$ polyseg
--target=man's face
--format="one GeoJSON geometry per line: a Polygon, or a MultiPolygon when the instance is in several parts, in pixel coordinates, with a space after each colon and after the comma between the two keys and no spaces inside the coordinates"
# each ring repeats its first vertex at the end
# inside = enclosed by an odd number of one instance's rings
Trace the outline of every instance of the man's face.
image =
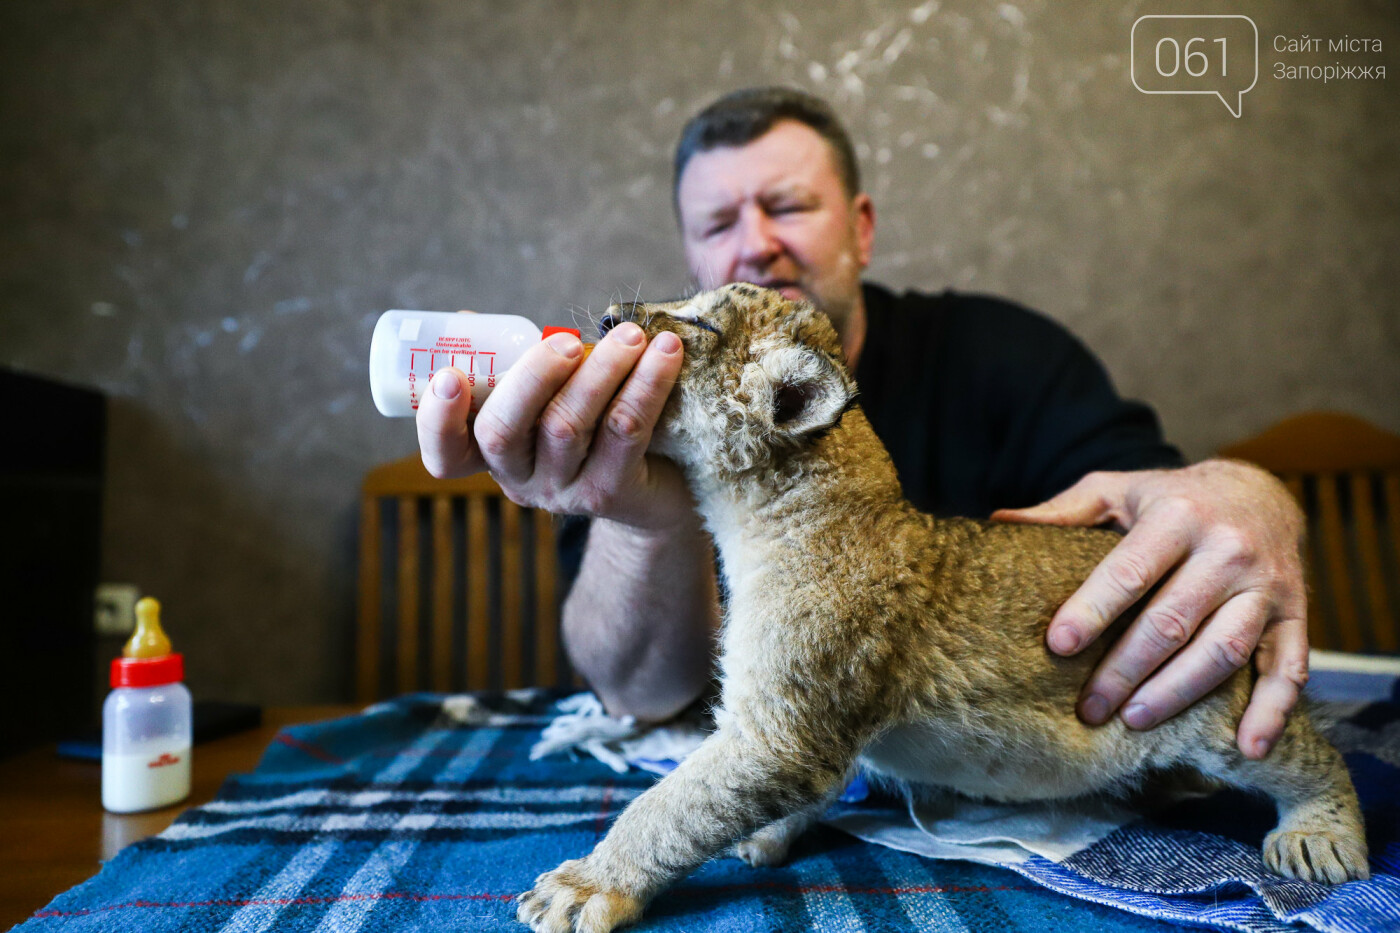
{"type": "Polygon", "coordinates": [[[841,329],[859,298],[860,274],[869,263],[875,213],[867,195],[848,196],[843,187],[832,150],[822,137],[805,124],[785,119],[753,142],[739,147],[720,147],[694,154],[685,167],[678,188],[681,229],[688,266],[701,288],[710,289],[739,280],[778,289],[789,299],[807,299],[830,316],[841,329]]]}

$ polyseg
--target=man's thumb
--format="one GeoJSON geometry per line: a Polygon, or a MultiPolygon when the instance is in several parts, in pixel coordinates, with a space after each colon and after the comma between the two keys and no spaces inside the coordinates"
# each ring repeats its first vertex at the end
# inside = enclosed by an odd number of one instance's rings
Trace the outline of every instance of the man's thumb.
{"type": "Polygon", "coordinates": [[[993,521],[1080,526],[1092,526],[1102,524],[1116,517],[1116,508],[1121,504],[1115,494],[1119,484],[1114,482],[1115,474],[1090,474],[1068,489],[1038,505],[1017,509],[1003,509],[995,511],[991,516],[993,521]]]}

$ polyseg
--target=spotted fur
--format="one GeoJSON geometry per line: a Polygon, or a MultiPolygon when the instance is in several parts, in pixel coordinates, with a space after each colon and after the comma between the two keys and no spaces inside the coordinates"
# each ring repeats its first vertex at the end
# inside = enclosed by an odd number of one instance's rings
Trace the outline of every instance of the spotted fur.
{"type": "Polygon", "coordinates": [[[1047,622],[1118,540],[1106,530],[932,519],[905,501],[892,464],[858,405],[834,329],[822,314],[752,285],[732,285],[685,301],[620,308],[652,335],[671,330],[685,343],[685,362],[652,444],[683,467],[717,547],[730,597],[723,633],[717,730],[678,769],[630,804],[592,854],[541,876],[520,902],[518,917],[538,931],[602,933],[634,920],[657,892],[727,847],[752,864],[775,864],[842,786],[856,762],[886,781],[913,787],[935,785],[1001,801],[1067,798],[1094,793],[1120,793],[1165,770],[1183,771],[1267,795],[1277,803],[1281,822],[1265,840],[1263,857],[1270,870],[1328,884],[1369,876],[1364,831],[1356,796],[1341,757],[1317,732],[1305,708],[1294,712],[1276,748],[1260,762],[1243,758],[1234,737],[1254,676],[1243,668],[1204,699],[1151,731],[1132,732],[1117,719],[1093,728],[1075,718],[1075,698],[1115,632],[1076,657],[1057,657],[1044,646],[1047,622]]]}

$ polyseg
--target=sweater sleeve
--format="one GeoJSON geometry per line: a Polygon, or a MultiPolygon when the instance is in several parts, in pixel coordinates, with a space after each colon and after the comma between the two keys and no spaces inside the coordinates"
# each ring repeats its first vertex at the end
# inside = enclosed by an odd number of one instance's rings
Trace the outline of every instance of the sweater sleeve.
{"type": "Polygon", "coordinates": [[[577,515],[566,515],[556,527],[557,591],[558,598],[562,601],[570,591],[578,575],[591,526],[591,519],[577,515]]]}

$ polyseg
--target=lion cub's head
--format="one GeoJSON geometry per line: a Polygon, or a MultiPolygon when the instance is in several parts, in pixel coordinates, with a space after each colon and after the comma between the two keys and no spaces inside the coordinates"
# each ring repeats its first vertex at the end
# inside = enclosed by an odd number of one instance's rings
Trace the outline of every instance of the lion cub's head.
{"type": "Polygon", "coordinates": [[[734,473],[769,467],[781,456],[803,447],[835,425],[853,401],[857,390],[844,365],[840,341],[828,318],[807,304],[788,301],[776,292],[740,282],[678,302],[618,305],[611,308],[605,326],[632,319],[652,337],[665,330],[677,334],[684,346],[684,364],[653,438],[652,449],[695,469],[734,473]]]}

